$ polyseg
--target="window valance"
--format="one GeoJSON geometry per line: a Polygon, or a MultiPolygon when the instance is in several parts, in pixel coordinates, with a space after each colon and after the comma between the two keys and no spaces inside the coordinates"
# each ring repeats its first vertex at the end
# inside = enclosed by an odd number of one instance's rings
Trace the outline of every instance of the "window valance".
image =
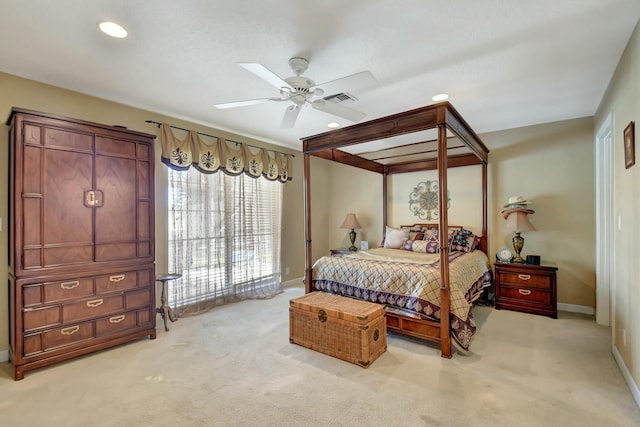
{"type": "Polygon", "coordinates": [[[238,175],[244,173],[255,178],[263,177],[272,181],[279,181],[285,183],[292,179],[292,155],[223,139],[215,136],[201,134],[191,130],[186,130],[188,135],[182,140],[176,137],[170,125],[160,123],[162,152],[161,156],[162,162],[174,170],[185,171],[192,166],[201,172],[209,174],[221,171],[229,175],[238,175]]]}

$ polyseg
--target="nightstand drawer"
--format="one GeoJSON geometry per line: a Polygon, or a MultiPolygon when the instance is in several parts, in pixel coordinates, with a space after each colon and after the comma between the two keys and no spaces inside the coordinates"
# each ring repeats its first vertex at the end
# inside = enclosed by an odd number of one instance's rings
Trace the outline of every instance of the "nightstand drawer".
{"type": "Polygon", "coordinates": [[[506,299],[517,300],[538,303],[547,305],[551,304],[551,292],[533,288],[511,287],[506,286],[502,286],[500,289],[501,298],[506,299]]]}
{"type": "Polygon", "coordinates": [[[550,289],[551,287],[551,276],[534,274],[522,272],[523,273],[507,272],[499,272],[500,279],[500,283],[505,284],[522,285],[522,286],[539,288],[550,289]]]}

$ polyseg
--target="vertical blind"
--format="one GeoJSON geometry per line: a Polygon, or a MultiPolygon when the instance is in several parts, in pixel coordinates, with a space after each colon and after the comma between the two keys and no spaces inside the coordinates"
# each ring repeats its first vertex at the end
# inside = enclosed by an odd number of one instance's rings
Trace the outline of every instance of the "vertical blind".
{"type": "Polygon", "coordinates": [[[196,314],[208,310],[216,305],[241,299],[270,297],[278,293],[281,279],[280,264],[280,245],[282,209],[282,183],[261,178],[253,178],[247,175],[230,176],[224,173],[205,174],[191,168],[185,171],[169,170],[169,188],[168,201],[169,221],[168,230],[169,238],[168,263],[169,269],[182,274],[182,278],[177,280],[170,285],[169,302],[181,316],[196,314]]]}

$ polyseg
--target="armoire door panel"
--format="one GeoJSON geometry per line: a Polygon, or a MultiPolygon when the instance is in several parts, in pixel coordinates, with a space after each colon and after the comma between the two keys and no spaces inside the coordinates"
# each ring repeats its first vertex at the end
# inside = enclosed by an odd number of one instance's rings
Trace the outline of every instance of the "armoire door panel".
{"type": "Polygon", "coordinates": [[[24,146],[23,155],[23,164],[22,191],[23,194],[42,194],[42,177],[41,172],[42,152],[43,150],[39,147],[24,146]]]}
{"type": "Polygon", "coordinates": [[[138,207],[137,212],[138,216],[137,239],[140,240],[147,240],[152,232],[150,229],[150,203],[147,201],[139,201],[137,205],[138,207]]]}
{"type": "Polygon", "coordinates": [[[137,161],[137,189],[138,193],[137,195],[138,199],[149,199],[149,162],[137,161]]]}
{"type": "Polygon", "coordinates": [[[117,242],[113,242],[111,243],[103,243],[95,245],[95,255],[96,261],[101,261],[133,259],[137,257],[136,248],[136,242],[127,243],[117,242]]]}
{"type": "Polygon", "coordinates": [[[73,150],[75,152],[93,153],[93,135],[89,134],[74,132],[67,129],[60,129],[47,127],[44,131],[45,138],[44,139],[44,145],[48,148],[65,148],[73,150]]]}
{"type": "Polygon", "coordinates": [[[42,128],[43,127],[29,124],[25,124],[23,130],[24,128],[24,145],[41,145],[42,128]]]}
{"type": "Polygon", "coordinates": [[[142,144],[138,143],[137,146],[136,153],[136,157],[140,160],[144,160],[151,161],[154,160],[150,158],[150,146],[147,144],[142,144]]]}
{"type": "Polygon", "coordinates": [[[93,163],[91,154],[77,153],[61,150],[47,149],[45,153],[44,167],[45,171],[43,216],[44,220],[44,244],[48,245],[69,243],[92,244],[93,240],[93,213],[91,209],[84,206],[84,199],[85,191],[92,188],[92,175],[93,163]]]}
{"type": "Polygon", "coordinates": [[[136,161],[131,159],[101,156],[96,156],[95,163],[96,189],[101,190],[104,195],[103,206],[95,208],[95,242],[97,246],[110,242],[125,241],[135,242],[136,238],[136,161]]]}
{"type": "Polygon", "coordinates": [[[136,142],[126,140],[110,138],[103,136],[97,135],[95,139],[95,152],[99,155],[111,155],[119,157],[136,158],[136,142]]]}
{"type": "Polygon", "coordinates": [[[74,265],[93,262],[94,256],[93,252],[94,252],[93,244],[84,242],[79,242],[77,243],[69,244],[62,246],[57,246],[49,247],[45,246],[44,251],[44,267],[50,267],[70,265],[74,265]]]}
{"type": "Polygon", "coordinates": [[[41,222],[41,216],[42,212],[41,203],[42,201],[40,197],[25,197],[23,200],[23,214],[22,221],[25,226],[23,229],[23,246],[29,246],[42,245],[41,222]]]}
{"type": "Polygon", "coordinates": [[[43,249],[40,247],[36,248],[24,248],[22,255],[22,266],[25,270],[41,268],[43,267],[42,255],[43,249]]]}

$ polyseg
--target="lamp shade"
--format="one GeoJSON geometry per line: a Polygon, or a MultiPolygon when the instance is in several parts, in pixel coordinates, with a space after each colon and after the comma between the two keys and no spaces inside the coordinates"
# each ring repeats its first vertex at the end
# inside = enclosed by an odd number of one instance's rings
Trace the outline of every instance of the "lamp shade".
{"type": "Polygon", "coordinates": [[[344,221],[340,227],[340,228],[345,229],[360,229],[361,227],[355,214],[356,213],[348,213],[344,221]]]}
{"type": "Polygon", "coordinates": [[[529,211],[525,210],[517,210],[510,213],[506,219],[505,229],[518,232],[525,231],[534,231],[535,227],[530,223],[528,219],[529,211]]]}

